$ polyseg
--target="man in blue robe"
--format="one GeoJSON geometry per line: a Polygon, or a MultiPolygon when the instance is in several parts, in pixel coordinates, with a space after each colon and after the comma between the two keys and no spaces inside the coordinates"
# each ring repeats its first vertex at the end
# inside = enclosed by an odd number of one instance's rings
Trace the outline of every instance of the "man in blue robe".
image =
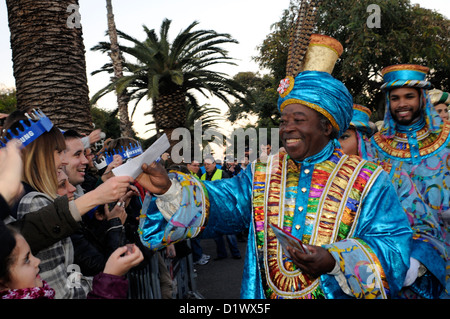
{"type": "MultiPolygon", "coordinates": [[[[436,214],[429,206],[425,204],[422,198],[418,193],[408,173],[400,169],[391,176],[393,184],[413,230],[413,240],[410,261],[411,265],[399,297],[413,299],[420,298],[437,299],[442,293],[445,286],[445,266],[446,256],[445,237],[441,230],[436,214]]],[[[364,159],[368,159],[366,144],[370,143],[371,129],[369,123],[371,111],[363,106],[355,104],[353,117],[349,129],[338,139],[345,154],[359,155],[364,159]]],[[[381,166],[390,174],[392,169],[392,165],[372,158],[377,164],[381,166]]]]}
{"type": "Polygon", "coordinates": [[[383,126],[380,131],[373,136],[367,146],[367,154],[369,159],[378,162],[383,162],[385,166],[389,166],[389,174],[394,184],[401,183],[401,177],[404,173],[408,174],[423,202],[430,207],[434,219],[438,222],[435,226],[437,231],[445,241],[444,249],[436,249],[434,253],[420,257],[424,260],[428,259],[433,277],[423,277],[421,290],[426,291],[435,279],[446,288],[441,297],[448,298],[450,268],[448,259],[450,207],[450,171],[448,163],[450,158],[450,122],[443,122],[434,108],[427,91],[431,87],[431,83],[425,80],[429,68],[423,66],[411,64],[400,64],[387,67],[382,70],[384,82],[381,88],[385,92],[386,102],[386,108],[383,126]],[[440,269],[446,269],[446,275],[440,269]]]}
{"type": "MultiPolygon", "coordinates": [[[[316,53],[321,57],[332,54],[334,61],[322,61],[309,66],[306,62],[302,72],[281,81],[278,91],[280,95],[278,106],[281,112],[280,137],[286,151],[269,156],[267,163],[254,162],[242,173],[230,179],[203,182],[177,171],[169,171],[168,176],[162,167],[155,163],[143,166],[144,173],[138,179],[139,183],[156,196],[145,199],[140,226],[141,241],[149,247],[156,250],[169,243],[197,236],[213,238],[216,233],[236,233],[249,227],[248,245],[241,290],[241,298],[395,298],[402,287],[408,269],[412,234],[408,221],[387,173],[380,167],[359,157],[345,155],[338,147],[337,138],[348,128],[353,112],[353,100],[346,87],[330,75],[333,66],[342,51],[340,43],[330,37],[315,35],[311,39],[307,54],[313,55],[315,49],[329,51],[316,53]],[[290,247],[283,248],[269,225],[275,224],[305,244],[310,253],[306,254],[290,247]]],[[[319,61],[307,56],[307,61],[319,61]]]]}

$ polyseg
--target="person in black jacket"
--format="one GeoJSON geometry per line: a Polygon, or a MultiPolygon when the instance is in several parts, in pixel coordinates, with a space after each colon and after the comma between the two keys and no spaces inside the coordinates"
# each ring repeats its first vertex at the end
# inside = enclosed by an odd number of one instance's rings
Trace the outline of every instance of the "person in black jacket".
{"type": "MultiPolygon", "coordinates": [[[[141,243],[138,232],[140,211],[142,205],[141,201],[143,197],[140,192],[138,183],[134,183],[134,185],[130,185],[130,190],[116,202],[112,202],[108,205],[97,207],[82,218],[81,227],[71,238],[74,249],[74,261],[80,268],[82,275],[92,276],[100,272],[103,268],[109,256],[114,250],[123,245],[133,243],[141,250],[145,260],[129,273],[130,283],[129,297],[134,298],[144,295],[149,296],[151,287],[148,282],[142,285],[144,274],[151,272],[151,259],[155,254],[141,243]],[[135,279],[141,280],[136,286],[135,279]]],[[[130,144],[137,145],[139,141],[129,138],[119,138],[110,141],[104,153],[113,159],[102,173],[96,187],[101,187],[102,183],[106,183],[115,176],[112,170],[125,162],[130,158],[140,154],[133,152],[123,152],[130,144]]],[[[81,145],[76,139],[76,134],[66,132],[66,144],[69,139],[74,155],[81,145]]],[[[69,166],[82,168],[85,161],[74,159],[69,166]]],[[[68,180],[82,182],[80,178],[73,178],[68,180]]],[[[80,199],[86,196],[78,193],[80,199]]],[[[79,169],[71,169],[72,173],[79,169]]]]}
{"type": "MultiPolygon", "coordinates": [[[[13,141],[8,143],[5,148],[0,149],[0,266],[0,287],[4,284],[3,279],[10,278],[9,268],[16,258],[10,257],[17,248],[17,236],[23,238],[19,228],[33,234],[32,238],[46,242],[53,241],[59,233],[67,237],[66,232],[70,233],[71,226],[79,225],[73,219],[68,207],[63,204],[68,202],[67,195],[56,199],[57,203],[33,213],[26,214],[21,220],[9,224],[14,229],[14,233],[7,228],[3,220],[11,215],[11,206],[24,189],[21,180],[23,168],[19,142],[13,141]],[[57,231],[52,226],[59,227],[59,223],[64,231],[57,231]],[[56,223],[43,224],[51,219],[56,223]],[[45,226],[49,226],[54,231],[49,231],[45,226]]],[[[141,262],[143,258],[142,253],[136,246],[132,248],[124,247],[116,250],[106,264],[104,269],[94,280],[94,290],[88,294],[88,298],[125,298],[128,284],[124,275],[128,270],[141,262]],[[124,252],[128,257],[120,259],[124,252]]],[[[29,289],[12,289],[12,296],[16,299],[21,296],[20,291],[28,294],[34,287],[20,287],[29,289]]],[[[0,289],[0,299],[7,298],[7,290],[0,289]]],[[[32,251],[25,256],[32,258],[32,251]]],[[[39,293],[36,298],[45,297],[39,293]]],[[[21,242],[27,243],[26,239],[21,242]]]]}
{"type": "MultiPolygon", "coordinates": [[[[17,230],[10,226],[6,227],[4,224],[0,224],[0,239],[3,245],[0,248],[0,299],[54,299],[56,295],[55,291],[45,280],[41,279],[39,273],[40,259],[36,258],[31,252],[28,244],[24,238],[17,230]]],[[[143,260],[143,255],[139,248],[133,245],[128,245],[119,248],[113,252],[107,262],[103,271],[95,276],[93,280],[92,289],[87,295],[87,299],[126,299],[128,288],[128,281],[125,275],[129,270],[137,265],[143,260]]]]}

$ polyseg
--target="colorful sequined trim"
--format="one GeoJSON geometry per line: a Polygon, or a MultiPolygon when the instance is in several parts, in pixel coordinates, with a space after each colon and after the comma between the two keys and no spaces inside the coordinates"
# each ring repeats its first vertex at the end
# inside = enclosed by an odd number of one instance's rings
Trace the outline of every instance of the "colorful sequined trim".
{"type": "MultiPolygon", "coordinates": [[[[417,138],[420,156],[425,157],[431,155],[441,147],[448,142],[450,130],[450,122],[446,122],[443,127],[439,135],[429,132],[428,127],[426,126],[417,132],[417,138]]],[[[404,159],[411,157],[410,147],[408,143],[408,139],[406,134],[397,132],[392,138],[387,138],[380,133],[374,134],[374,140],[383,151],[390,156],[404,159]]]]}
{"type": "MultiPolygon", "coordinates": [[[[268,223],[276,224],[291,233],[294,218],[300,167],[284,153],[271,157],[267,164],[263,163],[256,163],[254,175],[253,194],[254,221],[255,225],[257,249],[261,272],[267,298],[300,298],[309,299],[324,298],[324,294],[319,286],[319,279],[303,274],[284,253],[268,223]]],[[[302,242],[317,245],[328,244],[348,237],[353,233],[355,216],[359,213],[359,203],[371,181],[377,166],[371,162],[363,161],[359,157],[343,155],[341,150],[337,149],[327,161],[315,165],[310,188],[302,242]]]]}
{"type": "Polygon", "coordinates": [[[291,230],[295,207],[295,203],[299,171],[297,165],[291,160],[287,162],[287,157],[285,153],[271,157],[268,163],[256,163],[255,168],[253,194],[255,230],[258,255],[263,283],[267,297],[272,299],[279,298],[299,298],[310,299],[325,298],[319,286],[319,281],[301,273],[284,253],[275,236],[268,224],[273,223],[279,225],[279,213],[280,207],[284,201],[285,212],[282,224],[285,230],[291,230]],[[271,167],[271,174],[266,174],[266,168],[271,167]],[[269,184],[269,190],[265,186],[269,184]]]}

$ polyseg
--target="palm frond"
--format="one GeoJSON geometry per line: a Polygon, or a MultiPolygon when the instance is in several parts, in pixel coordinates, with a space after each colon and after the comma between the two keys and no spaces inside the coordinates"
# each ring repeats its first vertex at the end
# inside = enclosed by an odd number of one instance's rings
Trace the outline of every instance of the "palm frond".
{"type": "MultiPolygon", "coordinates": [[[[123,92],[125,89],[134,103],[133,115],[138,103],[145,97],[153,102],[151,106],[155,107],[154,102],[163,95],[180,90],[184,92],[187,102],[192,105],[192,109],[199,110],[199,105],[191,91],[198,92],[207,98],[215,96],[224,101],[227,105],[231,105],[233,99],[243,100],[245,89],[237,84],[224,73],[212,71],[212,67],[222,64],[237,65],[223,46],[239,43],[227,33],[218,33],[213,30],[195,30],[199,23],[195,21],[179,33],[171,43],[169,39],[169,32],[172,20],[164,19],[161,24],[159,32],[142,25],[146,38],[142,41],[119,30],[117,35],[128,44],[121,43],[120,48],[125,60],[123,64],[124,76],[120,79],[116,79],[94,95],[93,99],[97,100],[111,91],[123,92]]],[[[110,51],[110,45],[106,42],[100,42],[91,49],[106,53],[110,51]]],[[[92,74],[107,72],[113,74],[112,64],[108,63],[92,74]]]]}

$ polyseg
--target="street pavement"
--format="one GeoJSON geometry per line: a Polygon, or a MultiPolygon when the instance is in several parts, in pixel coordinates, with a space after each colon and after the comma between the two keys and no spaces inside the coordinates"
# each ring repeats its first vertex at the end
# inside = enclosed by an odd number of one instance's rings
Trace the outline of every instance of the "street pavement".
{"type": "Polygon", "coordinates": [[[197,275],[196,279],[197,291],[201,295],[206,299],[239,299],[241,282],[246,251],[247,242],[242,242],[238,241],[238,246],[242,259],[233,259],[229,250],[227,242],[225,243],[227,250],[228,258],[219,260],[213,260],[217,257],[215,240],[211,239],[203,239],[199,242],[203,249],[203,253],[211,256],[210,261],[205,265],[195,265],[194,268],[197,275]]]}

